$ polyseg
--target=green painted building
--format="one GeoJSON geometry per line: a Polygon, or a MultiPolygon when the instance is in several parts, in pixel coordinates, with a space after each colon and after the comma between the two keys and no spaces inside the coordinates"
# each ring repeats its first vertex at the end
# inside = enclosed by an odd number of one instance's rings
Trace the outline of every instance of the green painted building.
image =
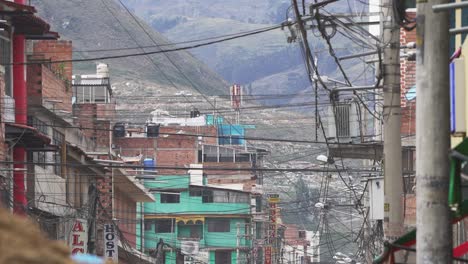
{"type": "Polygon", "coordinates": [[[143,229],[144,237],[143,242],[145,252],[154,253],[161,238],[165,244],[164,253],[165,263],[204,263],[223,264],[236,263],[239,256],[239,263],[246,263],[250,257],[252,245],[252,221],[251,194],[244,191],[212,185],[205,184],[206,180],[200,174],[194,178],[190,179],[191,175],[159,175],[153,180],[145,180],[145,187],[154,193],[156,202],[144,203],[144,225],[143,229]]]}

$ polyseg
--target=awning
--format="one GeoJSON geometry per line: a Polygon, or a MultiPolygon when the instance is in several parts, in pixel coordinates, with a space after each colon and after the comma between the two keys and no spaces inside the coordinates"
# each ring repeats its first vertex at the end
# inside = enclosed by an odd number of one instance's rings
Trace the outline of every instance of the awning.
{"type": "Polygon", "coordinates": [[[132,199],[136,202],[154,202],[156,201],[154,197],[139,181],[135,179],[135,176],[130,176],[127,172],[122,169],[118,168],[119,169],[114,169],[114,178],[116,179],[114,182],[115,186],[120,190],[124,192],[132,199]]]}
{"type": "Polygon", "coordinates": [[[27,39],[58,39],[60,35],[56,32],[50,31],[50,25],[39,17],[33,14],[37,12],[34,7],[3,0],[0,0],[0,14],[3,15],[10,16],[15,32],[14,34],[25,35],[27,39]]]}
{"type": "MultiPolygon", "coordinates": [[[[468,200],[463,200],[462,193],[461,166],[468,161],[468,138],[465,138],[462,142],[453,149],[450,154],[450,178],[449,189],[448,204],[451,209],[452,216],[452,224],[456,223],[468,216],[468,200]]],[[[387,263],[394,264],[394,253],[401,250],[412,251],[416,250],[412,247],[416,244],[416,236],[417,230],[415,229],[391,242],[388,241],[384,243],[384,252],[373,261],[374,264],[387,263]]],[[[453,256],[454,260],[468,253],[468,240],[456,246],[453,250],[453,256]]]]}
{"type": "Polygon", "coordinates": [[[51,139],[47,135],[43,134],[33,127],[25,125],[20,124],[6,123],[5,126],[5,133],[6,141],[10,141],[15,142],[16,146],[20,146],[30,150],[47,151],[55,151],[56,147],[50,145],[51,139]]]}
{"type": "Polygon", "coordinates": [[[199,224],[203,224],[205,221],[205,217],[197,216],[178,216],[180,217],[176,217],[176,223],[179,224],[186,225],[184,224],[190,225],[199,224]]]}

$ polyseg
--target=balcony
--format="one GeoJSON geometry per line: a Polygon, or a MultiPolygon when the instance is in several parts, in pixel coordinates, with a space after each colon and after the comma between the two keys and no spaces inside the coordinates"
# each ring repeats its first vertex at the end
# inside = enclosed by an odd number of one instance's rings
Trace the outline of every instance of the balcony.
{"type": "Polygon", "coordinates": [[[55,113],[61,113],[71,115],[72,111],[72,96],[70,79],[69,81],[62,75],[53,71],[50,67],[45,64],[30,64],[27,68],[27,79],[28,105],[33,107],[41,106],[55,113]]]}

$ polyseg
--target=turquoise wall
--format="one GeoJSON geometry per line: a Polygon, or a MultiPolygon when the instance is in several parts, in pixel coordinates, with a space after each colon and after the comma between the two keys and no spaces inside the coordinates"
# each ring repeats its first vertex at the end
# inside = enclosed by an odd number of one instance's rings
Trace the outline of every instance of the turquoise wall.
{"type": "MultiPolygon", "coordinates": [[[[203,226],[203,237],[200,241],[200,248],[209,247],[222,247],[235,248],[237,241],[237,223],[240,223],[240,232],[241,236],[245,234],[245,223],[247,223],[247,219],[230,219],[230,232],[208,232],[207,222],[206,220],[203,226]]],[[[144,233],[145,237],[145,249],[147,250],[156,248],[157,243],[161,237],[164,241],[164,242],[180,249],[181,241],[176,238],[181,235],[188,235],[189,231],[183,226],[179,225],[175,225],[175,229],[173,233],[155,233],[155,225],[153,224],[150,230],[146,230],[144,233]]],[[[240,246],[251,246],[251,241],[241,237],[240,242],[240,246]]]]}
{"type": "Polygon", "coordinates": [[[145,187],[149,189],[186,189],[189,187],[190,181],[190,176],[188,175],[157,175],[154,180],[145,180],[144,183],[145,187]]]}
{"type": "Polygon", "coordinates": [[[250,214],[250,203],[202,203],[202,197],[189,197],[189,191],[184,191],[180,193],[180,203],[160,203],[161,199],[160,200],[161,193],[154,193],[154,196],[157,202],[145,203],[144,208],[145,215],[160,214],[201,214],[199,215],[208,214],[250,214]]]}

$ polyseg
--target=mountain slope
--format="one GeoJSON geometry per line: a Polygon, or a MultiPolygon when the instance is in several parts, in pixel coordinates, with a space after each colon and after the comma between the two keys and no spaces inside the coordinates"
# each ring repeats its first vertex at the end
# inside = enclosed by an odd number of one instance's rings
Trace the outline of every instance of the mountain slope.
{"type": "MultiPolygon", "coordinates": [[[[264,94],[272,92],[281,93],[299,93],[298,98],[291,101],[298,102],[303,101],[300,94],[311,88],[304,68],[303,58],[298,43],[287,43],[287,37],[290,33],[287,27],[284,31],[280,29],[192,50],[190,52],[231,83],[237,83],[247,86],[249,94],[264,94]]],[[[274,25],[285,21],[288,16],[292,16],[289,0],[259,0],[255,1],[241,0],[175,0],[171,1],[157,0],[122,0],[153,27],[173,41],[202,38],[242,32],[274,25]]],[[[309,30],[309,41],[319,60],[321,74],[343,80],[341,74],[337,72],[334,60],[329,54],[325,43],[316,30],[309,30]]],[[[332,40],[336,53],[340,56],[363,50],[337,32],[332,40]]],[[[334,12],[361,12],[365,10],[365,5],[355,1],[350,3],[338,2],[326,7],[334,12]]],[[[347,74],[351,77],[360,75],[361,71],[355,67],[347,67],[347,74]]],[[[356,83],[372,82],[371,74],[364,74],[362,79],[356,83]]],[[[278,100],[262,100],[262,104],[278,103],[278,100]]],[[[360,61],[353,60],[354,65],[360,61]]],[[[282,101],[287,104],[287,99],[282,101]]]]}
{"type": "MultiPolygon", "coordinates": [[[[53,29],[59,32],[63,39],[72,39],[75,50],[88,50],[122,48],[155,45],[144,33],[126,12],[112,0],[75,0],[71,1],[55,0],[39,0],[34,2],[39,11],[39,15],[47,19],[53,29]]],[[[118,59],[106,60],[110,65],[113,78],[120,79],[141,79],[161,84],[168,85],[173,82],[177,85],[186,89],[192,85],[187,79],[191,80],[196,88],[203,93],[209,94],[214,93],[218,94],[227,92],[225,81],[205,65],[196,59],[189,52],[180,51],[165,54],[176,64],[175,68],[163,54],[151,55],[152,61],[146,56],[118,59]],[[186,79],[180,72],[185,73],[186,79]]],[[[74,58],[84,58],[105,56],[126,53],[142,53],[142,49],[131,49],[133,50],[90,52],[74,52],[74,58]]],[[[158,44],[169,44],[168,40],[141,21],[146,29],[158,44]]],[[[95,63],[75,63],[75,68],[78,72],[93,70],[95,63]]],[[[154,51],[159,49],[151,48],[144,51],[154,51]]]]}

